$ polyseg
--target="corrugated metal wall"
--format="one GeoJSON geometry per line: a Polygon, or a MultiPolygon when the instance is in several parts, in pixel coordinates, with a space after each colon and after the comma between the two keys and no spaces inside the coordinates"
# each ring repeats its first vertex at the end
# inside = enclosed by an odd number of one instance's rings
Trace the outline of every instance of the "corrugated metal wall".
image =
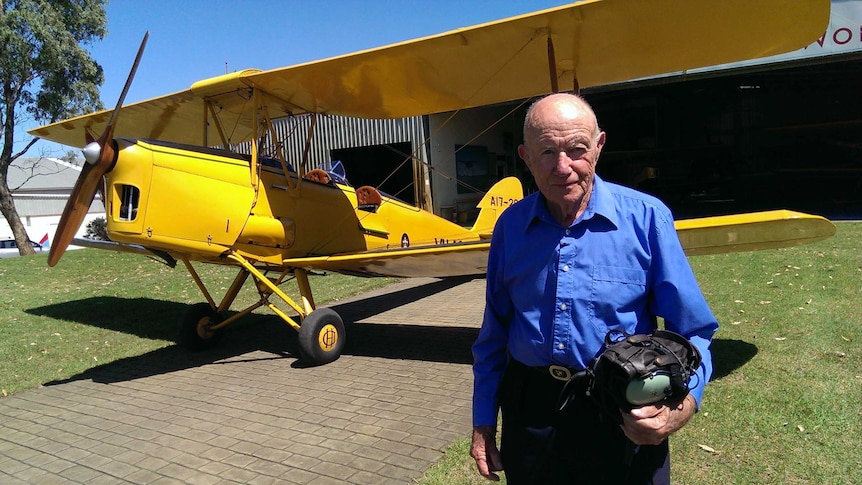
{"type": "MultiPolygon", "coordinates": [[[[70,194],[15,194],[13,196],[16,209],[20,217],[29,217],[58,216],[63,213],[64,208],[70,194]]],[[[104,215],[105,208],[98,194],[92,203],[88,213],[99,213],[104,215]]]]}
{"type": "MultiPolygon", "coordinates": [[[[374,120],[322,115],[318,114],[310,146],[308,168],[329,168],[330,152],[335,149],[352,148],[403,142],[411,143],[413,155],[422,163],[428,165],[428,155],[423,143],[426,137],[424,119],[420,117],[394,119],[374,120]]],[[[274,121],[274,127],[277,138],[284,146],[286,159],[296,166],[300,165],[305,148],[306,138],[311,122],[311,116],[305,115],[274,121]]]]}

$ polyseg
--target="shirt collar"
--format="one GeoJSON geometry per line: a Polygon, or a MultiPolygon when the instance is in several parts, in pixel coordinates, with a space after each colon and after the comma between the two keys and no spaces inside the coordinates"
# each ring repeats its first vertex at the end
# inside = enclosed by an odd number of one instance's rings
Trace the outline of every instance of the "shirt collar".
{"type": "MultiPolygon", "coordinates": [[[[582,215],[572,224],[573,226],[597,216],[601,217],[607,220],[616,227],[619,228],[619,218],[616,209],[615,199],[607,183],[596,174],[594,178],[592,193],[586,209],[582,215]]],[[[537,192],[531,203],[530,216],[525,222],[525,231],[534,221],[541,220],[553,224],[558,224],[548,210],[545,197],[541,193],[537,192]]]]}

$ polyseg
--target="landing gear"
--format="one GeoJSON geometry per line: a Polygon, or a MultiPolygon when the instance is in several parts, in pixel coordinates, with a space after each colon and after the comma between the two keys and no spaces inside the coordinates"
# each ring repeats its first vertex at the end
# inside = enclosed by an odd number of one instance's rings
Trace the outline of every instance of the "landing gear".
{"type": "Polygon", "coordinates": [[[226,326],[249,314],[257,308],[266,307],[299,333],[298,340],[302,358],[312,364],[326,364],[338,359],[345,345],[345,327],[341,318],[334,310],[327,308],[315,308],[307,271],[297,268],[280,268],[281,276],[270,278],[248,260],[236,253],[229,253],[225,257],[240,266],[240,270],[220,302],[216,303],[188,259],[181,259],[208,302],[193,305],[181,322],[180,342],[192,351],[210,349],[218,343],[226,326]],[[249,277],[253,277],[260,299],[239,312],[228,312],[249,277]],[[301,295],[301,302],[296,302],[278,287],[290,276],[296,279],[301,295]],[[271,301],[272,297],[288,305],[299,317],[291,317],[271,301]]]}
{"type": "Polygon", "coordinates": [[[224,330],[220,329],[213,330],[211,327],[221,322],[221,318],[216,311],[212,309],[208,303],[199,303],[190,307],[188,311],[181,321],[179,342],[191,351],[201,351],[214,347],[218,343],[222,336],[224,330]]]}
{"type": "Polygon", "coordinates": [[[332,362],[340,356],[345,344],[345,328],[342,320],[336,312],[328,308],[318,308],[310,313],[307,317],[303,319],[299,331],[299,342],[300,350],[304,358],[316,364],[324,364],[332,362]]]}

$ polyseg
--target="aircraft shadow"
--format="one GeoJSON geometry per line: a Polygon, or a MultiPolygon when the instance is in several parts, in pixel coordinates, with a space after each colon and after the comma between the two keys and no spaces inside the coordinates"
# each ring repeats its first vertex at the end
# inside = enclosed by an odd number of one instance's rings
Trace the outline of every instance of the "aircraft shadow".
{"type": "MultiPolygon", "coordinates": [[[[297,333],[276,316],[252,314],[226,329],[222,340],[215,348],[200,352],[190,352],[178,344],[92,368],[68,379],[49,382],[44,385],[54,385],[76,380],[89,379],[102,383],[127,381],[225,361],[228,365],[239,357],[257,351],[265,352],[272,356],[249,356],[251,360],[293,358],[293,367],[309,366],[300,357],[297,333]]],[[[382,323],[347,324],[347,341],[342,355],[346,355],[465,364],[472,363],[471,346],[478,333],[478,328],[382,323]]],[[[52,318],[70,320],[111,330],[130,333],[145,338],[175,341],[178,333],[178,321],[188,308],[186,304],[143,298],[94,297],[81,300],[28,309],[28,313],[52,318]],[[128,319],[126,315],[147,315],[146,319],[128,319]]],[[[376,296],[332,306],[347,322],[362,320],[456,286],[470,280],[458,278],[441,280],[376,296]]]]}
{"type": "MultiPolygon", "coordinates": [[[[146,298],[127,298],[108,296],[101,296],[43,306],[24,310],[30,314],[65,320],[135,335],[144,338],[168,340],[175,340],[178,332],[179,319],[185,314],[190,306],[182,303],[146,298]],[[149,318],[129,318],[128,315],[145,315],[149,318]]],[[[442,279],[426,284],[335,305],[327,305],[339,313],[345,322],[359,321],[452,288],[477,278],[475,277],[462,277],[442,279]]],[[[257,317],[267,318],[270,316],[253,314],[236,324],[237,329],[257,317]]]]}

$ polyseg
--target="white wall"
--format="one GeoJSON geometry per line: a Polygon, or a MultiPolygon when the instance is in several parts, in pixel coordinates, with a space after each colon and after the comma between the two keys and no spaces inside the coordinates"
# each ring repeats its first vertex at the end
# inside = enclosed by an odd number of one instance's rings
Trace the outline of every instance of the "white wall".
{"type": "MultiPolygon", "coordinates": [[[[430,154],[430,163],[433,169],[431,173],[431,181],[434,197],[434,213],[448,218],[450,214],[443,214],[440,208],[456,206],[462,209],[475,206],[483,194],[457,194],[455,145],[485,146],[490,155],[508,157],[516,164],[524,164],[517,158],[517,147],[522,137],[523,116],[526,106],[512,114],[507,114],[518,105],[505,105],[464,110],[452,117],[452,112],[428,116],[428,129],[431,137],[430,154]]],[[[491,173],[492,178],[496,180],[495,174],[491,173]]],[[[510,172],[505,175],[514,175],[510,172]]]]}
{"type": "MultiPolygon", "coordinates": [[[[49,237],[49,242],[47,246],[54,240],[54,236],[60,219],[59,215],[41,216],[22,217],[22,221],[28,234],[29,239],[38,243],[46,233],[49,237]]],[[[82,237],[86,231],[86,227],[89,222],[96,218],[105,216],[104,212],[91,212],[87,214],[75,237],[82,237]]],[[[5,218],[0,217],[0,239],[9,239],[13,238],[12,230],[5,218]]]]}

